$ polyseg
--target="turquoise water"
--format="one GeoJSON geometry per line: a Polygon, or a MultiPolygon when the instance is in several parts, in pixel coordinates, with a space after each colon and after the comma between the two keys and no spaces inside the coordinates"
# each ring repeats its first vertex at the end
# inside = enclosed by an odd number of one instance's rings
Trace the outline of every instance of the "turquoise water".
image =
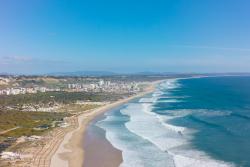
{"type": "Polygon", "coordinates": [[[191,114],[171,121],[174,125],[182,126],[198,130],[198,132],[194,134],[194,138],[192,139],[192,143],[196,148],[204,151],[216,158],[233,162],[238,165],[245,166],[250,166],[250,77],[222,77],[218,78],[207,78],[180,80],[179,82],[181,86],[173,91],[170,91],[172,95],[179,96],[189,96],[182,102],[171,104],[155,104],[159,110],[165,108],[173,110],[189,109],[193,111],[191,114]],[[203,110],[205,111],[198,111],[203,110]]]}
{"type": "Polygon", "coordinates": [[[123,152],[123,162],[121,166],[132,167],[154,167],[171,166],[169,167],[195,166],[199,167],[206,166],[210,167],[225,166],[250,166],[250,77],[211,77],[207,78],[197,78],[174,80],[169,80],[159,85],[157,89],[154,93],[139,99],[133,101],[117,109],[107,113],[105,118],[95,124],[106,131],[106,137],[111,143],[115,147],[123,152]]]}

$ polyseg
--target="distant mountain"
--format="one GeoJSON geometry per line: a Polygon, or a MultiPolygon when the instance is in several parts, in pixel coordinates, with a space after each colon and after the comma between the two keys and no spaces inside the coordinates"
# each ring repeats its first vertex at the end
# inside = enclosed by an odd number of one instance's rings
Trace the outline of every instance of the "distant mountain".
{"type": "Polygon", "coordinates": [[[60,72],[50,73],[46,75],[59,76],[109,76],[118,75],[117,73],[106,71],[78,71],[74,72],[60,72]]]}
{"type": "Polygon", "coordinates": [[[1,71],[0,76],[3,76],[14,75],[6,72],[2,72],[1,71]]]}
{"type": "Polygon", "coordinates": [[[177,74],[179,73],[169,72],[158,72],[144,71],[146,72],[142,72],[134,73],[134,75],[148,75],[146,76],[153,75],[170,75],[177,74]]]}
{"type": "Polygon", "coordinates": [[[198,75],[217,76],[231,75],[240,76],[250,76],[250,73],[248,72],[233,72],[215,73],[194,73],[196,72],[190,73],[186,73],[168,72],[156,72],[148,71],[132,73],[119,73],[108,71],[77,71],[73,72],[58,72],[42,74],[28,74],[14,73],[0,72],[0,76],[60,76],[70,77],[71,76],[82,77],[80,76],[84,77],[88,76],[93,77],[112,76],[155,76],[170,76],[189,75],[198,75]]]}
{"type": "Polygon", "coordinates": [[[124,75],[142,75],[146,76],[155,75],[168,75],[175,74],[177,73],[163,72],[152,72],[148,71],[135,73],[118,73],[107,71],[77,71],[75,72],[58,72],[46,74],[46,75],[59,76],[107,76],[124,75]]]}

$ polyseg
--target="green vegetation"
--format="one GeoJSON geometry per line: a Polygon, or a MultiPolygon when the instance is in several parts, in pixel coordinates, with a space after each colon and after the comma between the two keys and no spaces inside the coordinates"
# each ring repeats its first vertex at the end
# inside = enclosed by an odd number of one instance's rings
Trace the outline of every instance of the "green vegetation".
{"type": "Polygon", "coordinates": [[[62,121],[64,117],[71,116],[87,110],[93,109],[100,106],[96,104],[67,104],[62,106],[55,112],[26,112],[15,110],[0,110],[0,152],[7,149],[13,149],[15,150],[19,148],[24,147],[27,142],[15,145],[15,142],[17,138],[22,136],[41,135],[45,132],[52,129],[53,127],[57,127],[61,120],[62,121]]]}
{"type": "Polygon", "coordinates": [[[25,135],[27,136],[32,135],[38,135],[44,132],[46,130],[34,130],[33,128],[44,125],[48,125],[50,127],[53,121],[58,121],[62,120],[65,116],[69,116],[71,114],[67,113],[58,113],[50,112],[52,113],[46,112],[30,112],[10,111],[0,111],[0,132],[13,128],[18,127],[17,129],[8,132],[1,135],[2,139],[8,137],[19,137],[25,135]]]}
{"type": "Polygon", "coordinates": [[[59,112],[67,112],[72,114],[76,114],[80,112],[93,109],[98,107],[101,105],[92,104],[94,105],[90,104],[83,104],[85,105],[77,104],[68,104],[70,105],[65,105],[61,107],[58,111],[59,112]]]}
{"type": "Polygon", "coordinates": [[[115,94],[107,93],[97,93],[77,92],[47,92],[43,93],[29,94],[24,94],[5,96],[0,96],[0,107],[9,106],[15,106],[19,105],[20,106],[26,104],[40,104],[57,103],[68,104],[76,102],[77,100],[90,101],[114,101],[121,98],[126,95],[115,94]]]}
{"type": "Polygon", "coordinates": [[[93,104],[89,104],[85,105],[75,104],[75,102],[80,101],[114,101],[128,95],[111,94],[107,93],[97,93],[75,92],[49,92],[41,93],[34,94],[23,94],[7,96],[0,96],[0,133],[5,132],[0,135],[0,142],[8,137],[16,137],[34,135],[38,135],[46,131],[46,128],[39,130],[33,128],[44,126],[48,126],[50,129],[53,122],[62,120],[66,116],[67,116],[98,107],[98,105],[93,104]],[[61,107],[55,112],[26,112],[22,111],[22,106],[27,105],[35,106],[34,108],[38,107],[49,106],[53,106],[58,103],[61,107]],[[11,129],[15,127],[17,129],[11,129]]]}

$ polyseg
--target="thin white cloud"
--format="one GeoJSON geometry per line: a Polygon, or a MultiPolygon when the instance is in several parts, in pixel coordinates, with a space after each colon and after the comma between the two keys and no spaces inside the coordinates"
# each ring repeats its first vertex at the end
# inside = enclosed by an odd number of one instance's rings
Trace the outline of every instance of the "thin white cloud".
{"type": "Polygon", "coordinates": [[[9,73],[26,74],[31,74],[44,73],[56,71],[60,71],[63,69],[68,69],[75,66],[72,62],[68,62],[58,59],[49,60],[47,59],[40,59],[35,57],[23,56],[0,56],[0,73],[3,72],[9,73]]]}
{"type": "Polygon", "coordinates": [[[23,62],[31,61],[33,59],[31,57],[25,56],[5,56],[1,58],[1,60],[8,61],[23,62]]]}
{"type": "Polygon", "coordinates": [[[0,56],[0,65],[16,64],[24,63],[28,63],[33,61],[33,58],[32,57],[24,56],[0,56]]]}
{"type": "Polygon", "coordinates": [[[44,64],[48,63],[46,64],[57,63],[68,63],[62,60],[55,60],[51,59],[53,60],[42,59],[26,56],[3,56],[1,57],[0,55],[0,64],[26,64],[30,63],[35,64],[44,64]]]}

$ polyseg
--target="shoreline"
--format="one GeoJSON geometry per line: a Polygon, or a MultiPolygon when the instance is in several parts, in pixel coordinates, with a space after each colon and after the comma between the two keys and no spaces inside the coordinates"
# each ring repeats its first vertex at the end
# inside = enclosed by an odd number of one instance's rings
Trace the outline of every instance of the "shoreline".
{"type": "Polygon", "coordinates": [[[105,105],[90,112],[82,114],[78,116],[78,127],[75,129],[67,133],[64,137],[58,148],[52,156],[50,166],[53,167],[82,167],[84,160],[84,150],[83,146],[84,140],[84,135],[90,122],[103,113],[104,113],[112,109],[128,102],[133,99],[141,97],[147,94],[151,93],[155,90],[155,86],[159,83],[163,81],[164,80],[158,80],[160,81],[155,81],[151,83],[148,87],[146,87],[144,91],[137,94],[129,97],[125,99],[119,100],[110,104],[105,105]]]}
{"type": "Polygon", "coordinates": [[[84,157],[85,157],[83,164],[84,167],[118,167],[123,161],[122,151],[114,147],[110,141],[106,138],[106,131],[103,129],[95,125],[95,123],[102,119],[106,117],[105,114],[101,114],[101,115],[97,117],[93,120],[90,123],[87,127],[87,129],[84,135],[84,139],[83,148],[85,151],[84,157]]]}

